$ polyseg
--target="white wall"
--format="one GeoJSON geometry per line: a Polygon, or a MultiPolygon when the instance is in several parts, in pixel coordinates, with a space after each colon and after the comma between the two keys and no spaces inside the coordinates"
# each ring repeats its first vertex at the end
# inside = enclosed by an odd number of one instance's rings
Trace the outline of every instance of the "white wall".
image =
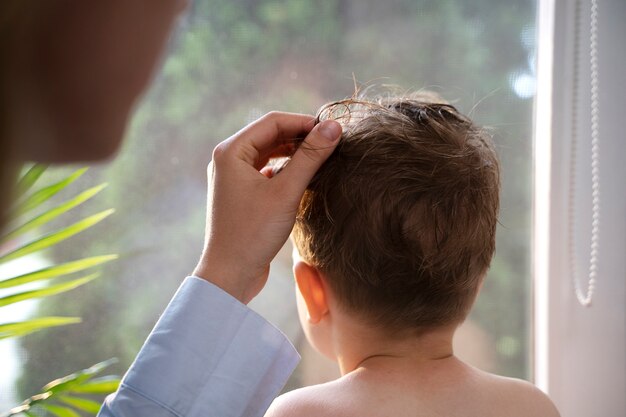
{"type": "MultiPolygon", "coordinates": [[[[538,385],[549,393],[564,417],[626,417],[626,80],[626,0],[599,0],[600,151],[601,199],[600,249],[598,283],[592,306],[586,309],[579,305],[574,294],[568,256],[568,200],[572,121],[573,50],[575,25],[573,0],[541,0],[539,7],[539,45],[535,148],[534,274],[535,285],[535,379],[538,385]]],[[[591,217],[589,122],[589,85],[588,48],[589,0],[582,0],[581,6],[583,29],[580,33],[581,51],[579,113],[582,121],[578,125],[579,135],[576,196],[577,240],[576,263],[582,280],[586,282],[589,258],[589,241],[591,217]]]]}

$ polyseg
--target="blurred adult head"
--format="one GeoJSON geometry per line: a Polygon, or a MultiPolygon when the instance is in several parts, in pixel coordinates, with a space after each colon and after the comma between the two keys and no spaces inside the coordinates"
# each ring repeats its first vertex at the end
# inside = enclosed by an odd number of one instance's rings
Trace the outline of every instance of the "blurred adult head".
{"type": "Polygon", "coordinates": [[[185,6],[185,0],[99,0],[86,2],[79,0],[1,0],[0,5],[0,163],[0,191],[5,202],[8,184],[12,181],[11,173],[20,161],[57,162],[90,161],[109,157],[118,149],[134,103],[147,85],[155,68],[176,17],[185,6]]]}

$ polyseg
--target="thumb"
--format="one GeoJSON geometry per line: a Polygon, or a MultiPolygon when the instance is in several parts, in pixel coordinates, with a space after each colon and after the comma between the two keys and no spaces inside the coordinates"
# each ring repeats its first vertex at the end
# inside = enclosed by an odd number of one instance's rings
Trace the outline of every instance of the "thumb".
{"type": "Polygon", "coordinates": [[[284,186],[294,193],[299,193],[298,198],[302,194],[319,168],[332,153],[337,145],[342,132],[342,128],[340,124],[333,120],[325,120],[318,124],[307,136],[292,157],[290,161],[282,171],[281,176],[285,182],[284,186]]]}

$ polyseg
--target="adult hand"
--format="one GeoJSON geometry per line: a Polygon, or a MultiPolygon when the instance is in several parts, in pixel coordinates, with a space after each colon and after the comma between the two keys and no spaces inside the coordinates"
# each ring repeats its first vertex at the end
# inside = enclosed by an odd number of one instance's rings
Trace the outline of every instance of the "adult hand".
{"type": "Polygon", "coordinates": [[[303,194],[312,177],[334,149],[341,134],[341,126],[336,121],[326,120],[314,127],[314,117],[306,115],[272,112],[246,127],[216,147],[213,153],[213,160],[208,167],[209,181],[205,249],[193,274],[218,286],[242,302],[247,303],[260,292],[268,278],[270,263],[287,239],[293,227],[297,210],[303,194]],[[276,175],[267,164],[270,159],[282,156],[291,156],[291,161],[276,175]],[[306,136],[305,141],[296,149],[294,139],[306,136]]]}

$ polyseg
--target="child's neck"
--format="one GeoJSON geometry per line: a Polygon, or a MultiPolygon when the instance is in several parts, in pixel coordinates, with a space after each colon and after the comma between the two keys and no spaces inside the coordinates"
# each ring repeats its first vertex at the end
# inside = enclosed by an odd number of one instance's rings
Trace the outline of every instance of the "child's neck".
{"type": "Polygon", "coordinates": [[[371,327],[352,317],[341,315],[342,317],[334,316],[332,336],[334,350],[342,376],[360,368],[385,369],[410,366],[412,367],[426,365],[444,359],[453,357],[452,339],[457,326],[456,324],[427,331],[415,336],[391,337],[380,330],[375,330],[371,327]]]}

